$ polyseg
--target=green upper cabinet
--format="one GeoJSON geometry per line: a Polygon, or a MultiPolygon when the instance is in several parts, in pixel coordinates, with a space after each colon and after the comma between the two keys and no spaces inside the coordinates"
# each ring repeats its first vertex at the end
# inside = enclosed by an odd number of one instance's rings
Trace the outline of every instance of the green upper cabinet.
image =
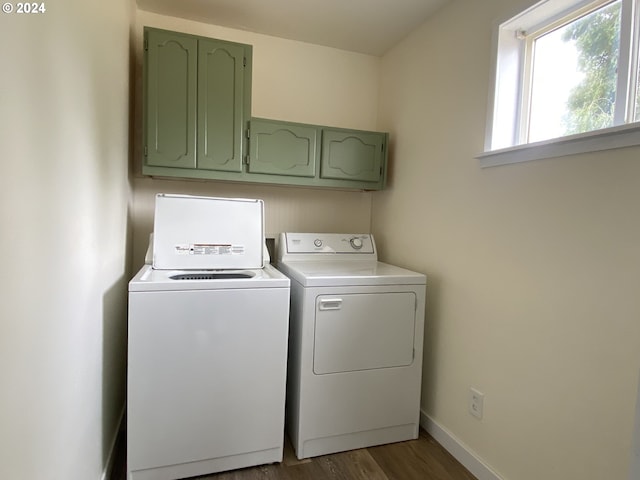
{"type": "Polygon", "coordinates": [[[151,175],[208,177],[200,172],[213,171],[242,173],[245,146],[244,127],[250,116],[251,80],[251,46],[145,27],[144,112],[144,133],[145,159],[142,172],[151,175]]]}
{"type": "Polygon", "coordinates": [[[343,129],[260,118],[252,118],[249,131],[249,154],[247,160],[247,170],[251,181],[288,184],[370,190],[378,190],[384,188],[386,177],[387,146],[388,134],[383,132],[377,132],[343,129]]]}
{"type": "Polygon", "coordinates": [[[249,172],[276,175],[307,177],[315,177],[319,154],[320,127],[272,120],[253,118],[250,125],[250,135],[249,156],[247,160],[249,172]]]}
{"type": "Polygon", "coordinates": [[[379,190],[385,187],[387,165],[388,133],[352,130],[251,117],[252,46],[159,29],[144,27],[143,97],[143,139],[144,159],[142,169],[144,175],[351,189],[379,190]]]}
{"type": "Polygon", "coordinates": [[[145,45],[147,50],[146,75],[146,107],[145,144],[146,160],[145,165],[190,168],[196,168],[196,116],[197,64],[197,39],[162,31],[150,31],[146,33],[145,45]]]}
{"type": "Polygon", "coordinates": [[[349,131],[351,130],[324,128],[322,134],[322,148],[320,177],[328,179],[350,180],[375,183],[379,183],[383,175],[386,141],[386,134],[377,132],[349,131]]]}

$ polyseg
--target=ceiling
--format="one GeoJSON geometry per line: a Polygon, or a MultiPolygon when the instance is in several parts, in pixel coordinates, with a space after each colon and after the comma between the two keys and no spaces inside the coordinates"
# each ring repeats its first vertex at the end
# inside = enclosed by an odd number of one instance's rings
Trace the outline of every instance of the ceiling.
{"type": "Polygon", "coordinates": [[[380,56],[404,38],[447,0],[136,0],[140,9],[165,15],[190,19],[222,26],[373,55],[380,56]]]}

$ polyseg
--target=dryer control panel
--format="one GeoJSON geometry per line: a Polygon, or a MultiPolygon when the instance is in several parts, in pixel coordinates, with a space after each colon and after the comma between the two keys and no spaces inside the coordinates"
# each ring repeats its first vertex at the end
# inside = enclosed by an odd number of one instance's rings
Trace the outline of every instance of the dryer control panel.
{"type": "Polygon", "coordinates": [[[344,256],[353,255],[358,258],[373,260],[377,260],[377,256],[374,240],[372,234],[347,234],[325,233],[283,233],[280,237],[280,258],[284,255],[300,259],[301,254],[305,256],[309,255],[320,261],[323,255],[339,255],[344,256]]]}

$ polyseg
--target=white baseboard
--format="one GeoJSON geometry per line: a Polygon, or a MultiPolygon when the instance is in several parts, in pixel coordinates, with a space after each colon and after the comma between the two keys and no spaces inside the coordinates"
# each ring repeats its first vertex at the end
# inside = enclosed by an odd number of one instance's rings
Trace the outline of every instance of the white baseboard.
{"type": "Polygon", "coordinates": [[[421,410],[420,415],[420,425],[440,444],[450,453],[479,480],[506,480],[499,475],[476,454],[467,446],[446,429],[440,425],[421,410]]]}
{"type": "Polygon", "coordinates": [[[106,464],[100,480],[109,480],[111,476],[116,458],[115,459],[116,446],[119,433],[122,428],[122,424],[124,420],[124,418],[126,403],[122,409],[118,423],[118,427],[115,432],[114,437],[112,440],[110,449],[106,464]]]}

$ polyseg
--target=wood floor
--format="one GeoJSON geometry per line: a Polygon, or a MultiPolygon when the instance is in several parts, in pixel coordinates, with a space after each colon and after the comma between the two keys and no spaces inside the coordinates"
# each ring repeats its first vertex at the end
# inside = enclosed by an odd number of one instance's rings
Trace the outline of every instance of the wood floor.
{"type": "MultiPolygon", "coordinates": [[[[421,429],[419,439],[301,460],[296,459],[289,441],[285,442],[284,458],[282,463],[261,466],[197,477],[197,480],[476,480],[476,478],[458,462],[428,434],[421,429]]],[[[121,441],[111,480],[126,480],[126,475],[124,442],[121,441]]]]}

